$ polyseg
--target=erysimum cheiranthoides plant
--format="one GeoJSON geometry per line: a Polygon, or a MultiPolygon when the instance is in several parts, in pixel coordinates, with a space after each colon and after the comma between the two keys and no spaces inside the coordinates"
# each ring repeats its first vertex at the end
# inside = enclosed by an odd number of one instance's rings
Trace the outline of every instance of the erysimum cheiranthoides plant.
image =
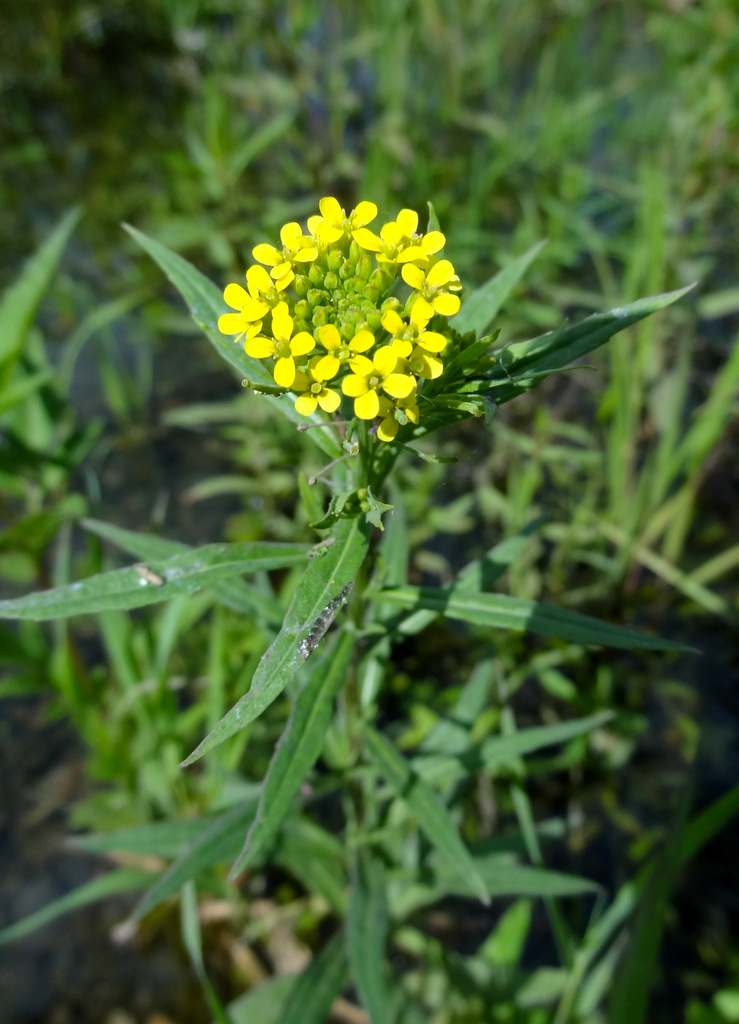
{"type": "MultiPolygon", "coordinates": [[[[257,244],[245,282],[220,290],[184,259],[135,229],[128,229],[179,289],[198,325],[245,383],[303,430],[323,454],[333,493],[328,509],[319,506],[308,480],[298,477],[318,543],[215,543],[174,552],[172,542],[106,526],[104,536],[147,562],[0,604],[0,616],[40,620],[134,608],[205,590],[247,629],[266,602],[271,613],[259,626],[271,635],[245,694],[214,725],[182,765],[190,765],[248,726],[286,690],[291,711],[257,793],[248,772],[220,803],[221,812],[187,824],[187,838],[173,850],[169,822],[87,841],[87,848],[151,853],[172,860],[149,885],[133,916],[138,919],[179,891],[185,943],[218,1020],[225,1019],[204,973],[198,934],[197,889],[212,887],[214,866],[230,860],[232,881],[274,859],[318,900],[312,912],[333,922],[333,937],[288,990],[275,987],[271,1005],[281,1023],[320,1024],[350,981],[373,1024],[428,1018],[451,988],[418,986],[417,972],[396,975],[386,950],[400,949],[421,963],[428,950],[407,919],[447,894],[475,899],[544,895],[561,957],[563,1021],[580,988],[593,985],[599,961],[573,962],[570,951],[585,940],[598,944],[596,921],[584,935],[571,935],[555,899],[593,891],[591,881],[544,870],[522,787],[515,803],[531,865],[511,863],[512,846],[497,853],[471,848],[460,831],[466,782],[540,749],[604,727],[608,712],[499,735],[475,729],[495,687],[492,658],[481,663],[465,683],[453,713],[429,730],[413,756],[406,756],[374,725],[382,686],[396,644],[423,630],[440,615],[485,629],[530,631],[576,644],[664,650],[676,644],[545,604],[512,598],[490,590],[521,550],[526,537],[507,537],[441,588],[408,584],[409,544],[402,516],[389,517],[375,547],[371,527],[383,527],[385,487],[397,456],[419,438],[469,416],[483,417],[608,340],[614,334],[677,299],[685,290],[645,299],[529,340],[499,346],[489,329],[501,305],[537,253],[538,245],[465,298],[432,210],[428,231],[419,233],[417,213],[405,209],[375,232],[376,206],[364,200],[347,216],[336,199],[327,197],[304,229],[295,222],[282,227],[279,245],[257,244]],[[313,806],[315,793],[332,794],[344,812],[331,835],[313,806]],[[269,582],[266,570],[291,570],[288,588],[269,582]],[[259,590],[240,577],[261,572],[259,590]],[[325,771],[313,775],[319,757],[325,771]]],[[[493,981],[482,961],[469,971],[469,984],[485,993],[493,981]]],[[[18,935],[31,926],[20,922],[0,936],[18,935]]]]}

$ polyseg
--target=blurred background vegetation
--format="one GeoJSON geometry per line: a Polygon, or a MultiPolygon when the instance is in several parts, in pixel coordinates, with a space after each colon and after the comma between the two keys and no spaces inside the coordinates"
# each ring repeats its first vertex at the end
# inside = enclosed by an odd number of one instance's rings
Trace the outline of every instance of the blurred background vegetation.
{"type": "MultiPolygon", "coordinates": [[[[532,0],[284,0],[35,0],[7,6],[0,41],[0,81],[5,112],[0,150],[0,287],[7,287],[70,207],[83,209],[16,372],[47,374],[28,401],[0,411],[0,588],[7,597],[114,564],[96,536],[71,526],[84,515],[191,543],[295,538],[296,467],[316,460],[304,439],[238,388],[165,284],[119,226],[128,221],[183,254],[220,285],[241,278],[255,243],[274,239],[281,224],[313,212],[321,195],[374,200],[385,217],[434,202],[456,269],[470,289],[544,237],[549,240],[499,320],[503,340],[532,336],[579,315],[698,281],[689,299],[631,329],[593,357],[593,368],[558,377],[505,409],[489,429],[473,423],[441,437],[433,451],[459,459],[452,467],[404,461],[400,477],[419,579],[437,582],[541,513],[548,519],[509,576],[511,594],[551,600],[695,644],[702,658],[640,658],[507,637],[497,651],[509,697],[524,721],[614,707],[620,724],[611,747],[594,760],[582,745],[529,770],[536,817],[568,820],[571,835],[554,857],[612,888],[629,876],[665,833],[670,803],[690,778],[698,808],[734,784],[739,766],[736,627],[739,506],[736,399],[739,376],[739,11],[732,0],[561,0],[543,5],[532,0]]],[[[185,612],[100,617],[99,626],[0,628],[8,819],[20,820],[1,851],[17,893],[46,864],[36,852],[53,823],[97,829],[120,827],[210,807],[244,750],[230,750],[210,773],[185,778],[176,766],[193,739],[245,685],[271,625],[267,606],[250,631],[196,599],[185,612]],[[195,681],[199,698],[178,716],[177,680],[195,681]],[[203,696],[205,679],[219,678],[217,698],[203,696]],[[174,685],[146,690],[146,680],[165,678],[174,685]]],[[[679,879],[668,919],[651,1020],[712,1024],[739,1020],[731,993],[739,967],[734,825],[679,879]]],[[[429,729],[428,707],[453,704],[459,683],[488,651],[489,638],[451,632],[447,625],[421,647],[410,643],[387,686],[390,718],[406,722],[400,740],[410,747],[429,729]]],[[[100,1020],[117,1004],[138,1013],[133,980],[116,983],[110,963],[108,992],[85,1010],[75,981],[46,982],[44,994],[15,996],[18,1021],[100,1020]]],[[[249,732],[250,774],[260,779],[280,727],[277,712],[249,732]]],[[[174,996],[161,1006],[152,995],[147,1007],[206,1021],[206,1009],[174,996]]],[[[218,962],[224,992],[238,991],[246,968],[218,962]]],[[[134,972],[145,990],[153,961],[143,949],[134,972]]],[[[49,946],[23,950],[29,979],[49,946]]],[[[8,921],[37,906],[37,895],[10,904],[8,921]]],[[[44,896],[68,887],[70,866],[44,896]]],[[[14,952],[0,970],[9,992],[14,952]]],[[[526,955],[547,958],[539,936],[526,955]]]]}

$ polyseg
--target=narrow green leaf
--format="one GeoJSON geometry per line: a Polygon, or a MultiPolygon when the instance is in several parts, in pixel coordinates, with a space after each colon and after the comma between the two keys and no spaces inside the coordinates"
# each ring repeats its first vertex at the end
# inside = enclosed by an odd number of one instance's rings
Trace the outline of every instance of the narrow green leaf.
{"type": "Polygon", "coordinates": [[[309,633],[317,618],[338,596],[346,585],[355,579],[366,553],[368,544],[368,527],[361,519],[341,520],[334,533],[335,543],[312,558],[295,592],[280,633],[260,661],[248,691],[185,760],[183,766],[190,764],[249,724],[278,696],[303,665],[299,644],[309,633]]]}
{"type": "Polygon", "coordinates": [[[290,820],[289,826],[281,830],[275,848],[270,856],[270,862],[278,864],[290,872],[306,891],[321,896],[340,919],[346,916],[348,902],[346,850],[336,837],[303,816],[290,820]]]}
{"type": "Polygon", "coordinates": [[[0,946],[19,939],[68,912],[118,893],[126,892],[142,888],[150,883],[152,875],[147,872],[127,868],[109,872],[81,886],[64,896],[51,902],[41,909],[0,931],[0,946]]]}
{"type": "Polygon", "coordinates": [[[193,969],[199,980],[211,1012],[217,1024],[231,1024],[227,1014],[212,986],[206,972],[202,952],[202,943],[198,911],[196,889],[191,881],[182,886],[180,905],[181,932],[184,945],[189,957],[193,969]]]}
{"type": "Polygon", "coordinates": [[[411,765],[385,737],[367,725],[363,729],[369,755],[383,776],[408,809],[430,841],[450,863],[452,867],[466,877],[475,893],[484,903],[488,902],[487,889],[475,866],[472,856],[464,844],[447,810],[424,780],[416,773],[411,765]]]}
{"type": "Polygon", "coordinates": [[[389,926],[389,916],[385,877],[380,863],[367,848],[360,848],[357,855],[347,920],[347,942],[350,968],[363,1005],[369,1016],[370,1024],[387,1024],[387,993],[384,980],[385,947],[389,926]]]}
{"type": "MultiPolygon", "coordinates": [[[[316,955],[308,966],[298,977],[289,993],[276,1024],[323,1024],[328,1018],[333,1003],[340,995],[346,983],[348,972],[344,936],[341,931],[336,933],[321,951],[316,955]]],[[[248,1024],[257,1024],[253,1018],[248,1024]]]]}
{"type": "Polygon", "coordinates": [[[536,244],[521,256],[514,259],[483,285],[467,297],[458,313],[449,320],[449,325],[461,334],[473,331],[480,337],[491,323],[518,282],[546,243],[546,239],[536,244]]]}
{"type": "Polygon", "coordinates": [[[470,592],[454,585],[442,588],[405,587],[384,589],[367,595],[374,600],[391,603],[416,610],[425,609],[477,625],[534,633],[558,638],[569,642],[632,649],[693,651],[689,646],[656,637],[651,637],[631,629],[614,625],[565,609],[544,603],[513,598],[506,595],[470,592]]]}
{"type": "Polygon", "coordinates": [[[613,712],[607,711],[574,720],[557,724],[524,729],[510,735],[490,737],[453,757],[445,756],[434,756],[416,757],[412,762],[415,770],[428,782],[468,777],[483,768],[490,769],[510,764],[518,758],[553,745],[563,743],[598,728],[614,718],[613,712]]]}
{"type": "Polygon", "coordinates": [[[0,393],[0,415],[24,401],[53,377],[53,371],[45,370],[21,378],[14,383],[7,386],[0,393]]]}
{"type": "Polygon", "coordinates": [[[199,818],[191,820],[165,821],[98,834],[70,836],[66,842],[74,848],[93,853],[105,853],[120,852],[146,856],[156,856],[164,858],[176,858],[212,824],[210,819],[199,818]]]}
{"type": "Polygon", "coordinates": [[[264,783],[256,817],[247,835],[244,846],[231,871],[231,878],[263,857],[273,840],[299,789],[321,752],[325,735],[333,716],[334,698],[345,681],[354,646],[354,635],[344,630],[330,656],[328,665],[323,661],[316,666],[309,681],[298,696],[284,732],[274,752],[264,783]]]}
{"type": "MultiPolygon", "coordinates": [[[[258,389],[261,384],[273,388],[274,381],[267,367],[260,361],[247,356],[242,343],[234,343],[233,339],[220,333],[217,320],[228,308],[219,289],[189,262],[163,245],[129,225],[124,225],[125,229],[159,266],[184,299],[195,321],[221,356],[235,371],[239,378],[249,380],[250,386],[258,389]]],[[[325,423],[322,414],[317,413],[310,417],[302,417],[294,411],[294,404],[290,399],[261,396],[260,400],[269,402],[297,424],[305,427],[310,423],[321,423],[325,425],[308,431],[312,440],[334,459],[344,453],[335,429],[325,423]]]]}
{"type": "Polygon", "coordinates": [[[269,978],[229,1003],[226,1008],[232,1024],[280,1024],[282,1009],[295,981],[294,975],[286,974],[269,978]]]}
{"type": "MultiPolygon", "coordinates": [[[[571,897],[592,894],[599,890],[598,884],[586,878],[530,866],[511,863],[509,859],[496,855],[472,857],[478,877],[482,878],[490,898],[531,897],[571,897]]],[[[402,890],[394,900],[392,908],[394,916],[401,920],[422,907],[430,905],[449,895],[475,897],[477,893],[468,876],[460,872],[455,874],[440,874],[431,885],[411,884],[402,890]]]]}
{"type": "Polygon", "coordinates": [[[0,368],[5,364],[12,366],[23,347],[28,330],[49,287],[68,241],[78,222],[81,214],[80,209],[73,209],[65,215],[24,267],[19,277],[4,293],[0,301],[0,368]]]}
{"type": "Polygon", "coordinates": [[[641,1024],[645,1021],[670,892],[680,866],[682,845],[692,786],[687,786],[682,795],[673,827],[655,864],[639,907],[630,943],[617,972],[608,1008],[608,1024],[641,1024]]]}
{"type": "Polygon", "coordinates": [[[244,832],[255,818],[257,803],[256,798],[233,807],[206,825],[200,832],[188,847],[180,853],[177,860],[160,876],[134,910],[133,918],[141,918],[178,891],[186,882],[197,877],[200,873],[216,864],[229,862],[239,850],[244,832]]]}
{"type": "MultiPolygon", "coordinates": [[[[82,525],[89,531],[109,541],[125,551],[141,559],[150,560],[166,559],[181,552],[197,550],[181,542],[154,535],[135,532],[98,520],[87,518],[82,520],[82,525]]],[[[211,586],[212,591],[221,603],[238,612],[255,616],[276,628],[281,624],[283,615],[282,607],[276,599],[236,577],[216,580],[211,586]]]]}
{"type": "Polygon", "coordinates": [[[256,542],[239,544],[215,544],[189,550],[162,561],[153,560],[139,571],[135,568],[122,569],[90,577],[82,581],[15,599],[0,601],[0,617],[33,620],[38,621],[118,609],[131,609],[163,601],[176,596],[193,593],[225,577],[300,564],[306,560],[310,546],[303,544],[256,542]]]}
{"type": "Polygon", "coordinates": [[[500,363],[492,370],[491,378],[496,385],[494,398],[497,404],[502,404],[539,383],[539,377],[513,382],[509,378],[522,378],[530,374],[540,374],[545,371],[553,372],[579,359],[608,341],[613,335],[678,300],[695,286],[691,285],[672,292],[644,298],[602,314],[595,314],[572,326],[564,327],[534,339],[509,345],[498,353],[500,363]]]}

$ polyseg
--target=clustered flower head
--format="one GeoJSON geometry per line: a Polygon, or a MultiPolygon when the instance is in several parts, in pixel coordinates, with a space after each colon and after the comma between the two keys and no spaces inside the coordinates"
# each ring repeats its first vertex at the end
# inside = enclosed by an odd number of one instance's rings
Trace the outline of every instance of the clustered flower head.
{"type": "Polygon", "coordinates": [[[320,214],[308,218],[306,234],[297,222],[286,223],[280,231],[280,246],[261,243],[252,250],[257,264],[246,271],[246,285],[228,284],[223,298],[232,311],[219,317],[219,331],[243,343],[248,356],[270,362],[276,386],[294,394],[297,413],[311,417],[319,408],[331,416],[339,410],[342,395],[352,400],[354,417],[376,424],[376,435],[381,441],[392,442],[402,425],[419,423],[419,395],[424,381],[441,377],[448,340],[445,319],[459,311],[461,284],[450,261],[439,257],[446,239],[437,229],[419,234],[417,213],[406,208],[375,232],[368,226],[378,217],[376,204],[363,200],[348,215],[334,197],[324,197],[319,204],[320,214]],[[394,294],[396,282],[406,297],[394,294]]]}

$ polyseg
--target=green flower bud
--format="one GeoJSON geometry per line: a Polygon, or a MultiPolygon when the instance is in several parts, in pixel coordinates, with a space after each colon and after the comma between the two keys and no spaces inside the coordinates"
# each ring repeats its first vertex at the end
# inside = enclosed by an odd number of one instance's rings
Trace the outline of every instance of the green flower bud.
{"type": "Polygon", "coordinates": [[[355,272],[355,263],[351,261],[347,260],[342,265],[339,270],[339,276],[344,281],[353,276],[355,272]]]}
{"type": "Polygon", "coordinates": [[[335,292],[340,287],[340,277],[335,273],[330,271],[325,275],[324,282],[324,288],[330,292],[335,292]]]}
{"type": "Polygon", "coordinates": [[[373,269],[373,261],[371,257],[368,253],[362,253],[357,261],[357,277],[366,282],[368,280],[373,269]]]}
{"type": "Polygon", "coordinates": [[[310,283],[317,287],[323,285],[324,277],[324,269],[314,262],[309,269],[308,276],[310,283]]]}
{"type": "Polygon", "coordinates": [[[294,308],[294,315],[295,319],[309,320],[311,316],[312,310],[311,304],[304,298],[296,302],[294,308]]]}
{"type": "Polygon", "coordinates": [[[312,319],[313,324],[316,328],[324,325],[329,322],[331,311],[329,307],[325,306],[320,306],[314,309],[312,319]]]}
{"type": "Polygon", "coordinates": [[[403,310],[403,304],[395,297],[391,296],[384,301],[381,306],[381,312],[384,313],[390,310],[393,310],[399,313],[403,310]]]}
{"type": "Polygon", "coordinates": [[[337,273],[344,261],[343,253],[338,249],[334,249],[329,252],[327,256],[327,265],[330,272],[337,273]]]}
{"type": "Polygon", "coordinates": [[[309,286],[308,278],[305,275],[301,274],[295,276],[292,285],[299,298],[304,298],[307,293],[309,286]]]}
{"type": "Polygon", "coordinates": [[[329,302],[329,295],[322,289],[315,288],[309,290],[306,297],[308,302],[312,308],[325,305],[329,302]]]}
{"type": "Polygon", "coordinates": [[[378,330],[381,326],[381,319],[382,313],[376,309],[367,313],[367,317],[366,322],[369,329],[374,332],[378,330]]]}

